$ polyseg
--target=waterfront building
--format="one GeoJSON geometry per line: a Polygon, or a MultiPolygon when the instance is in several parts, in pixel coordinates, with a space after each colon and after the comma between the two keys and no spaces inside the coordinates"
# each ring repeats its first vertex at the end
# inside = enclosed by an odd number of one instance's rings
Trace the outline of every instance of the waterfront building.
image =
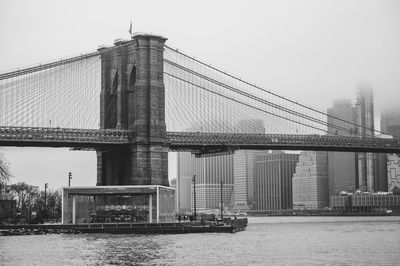
{"type": "MultiPolygon", "coordinates": [[[[170,185],[170,187],[174,189],[175,191],[175,208],[177,208],[178,204],[178,197],[176,196],[178,192],[177,191],[177,180],[178,179],[174,178],[169,181],[170,185]]],[[[176,209],[175,210],[176,212],[176,209]]]]}
{"type": "Polygon", "coordinates": [[[374,170],[373,187],[372,192],[387,192],[388,190],[388,154],[384,153],[377,153],[375,154],[374,155],[374,170]]]}
{"type": "MultiPolygon", "coordinates": [[[[354,192],[356,188],[356,155],[352,152],[328,152],[328,169],[329,191],[329,198],[334,195],[336,195],[342,191],[354,192]]],[[[328,118],[328,135],[334,135],[349,136],[355,133],[354,122],[354,110],[349,99],[339,99],[333,101],[333,106],[327,110],[328,118]],[[336,128],[338,127],[344,128],[342,130],[336,128]],[[334,118],[336,118],[342,119],[340,120],[334,118]],[[346,123],[345,121],[349,122],[351,123],[346,123]]]]}
{"type": "Polygon", "coordinates": [[[256,158],[255,191],[255,210],[279,210],[292,208],[292,179],[299,156],[298,154],[289,154],[279,151],[275,151],[269,154],[259,155],[256,158]]]}
{"type": "Polygon", "coordinates": [[[177,197],[177,212],[184,212],[191,211],[192,205],[192,200],[191,196],[193,172],[192,167],[193,169],[193,159],[190,153],[186,152],[177,153],[177,189],[176,193],[177,197]]]}
{"type": "Polygon", "coordinates": [[[329,206],[328,187],[328,165],[327,152],[319,151],[304,151],[300,153],[299,160],[296,166],[292,181],[293,208],[311,208],[309,209],[323,208],[329,206]]]}
{"type": "Polygon", "coordinates": [[[231,203],[233,209],[237,209],[244,210],[253,209],[255,205],[255,188],[257,188],[256,181],[256,162],[258,157],[262,155],[268,154],[268,151],[241,150],[240,150],[239,150],[234,153],[233,158],[233,175],[234,189],[232,198],[231,203]]]}
{"type": "Polygon", "coordinates": [[[182,176],[179,180],[179,184],[178,191],[179,199],[178,204],[180,213],[181,212],[190,212],[192,207],[192,199],[191,195],[192,185],[192,176],[182,176]]]}
{"type": "Polygon", "coordinates": [[[400,195],[395,195],[391,193],[383,192],[375,193],[359,192],[354,193],[344,193],[338,196],[332,196],[330,202],[331,200],[331,207],[333,211],[341,213],[356,213],[365,214],[381,212],[387,210],[391,210],[395,214],[400,214],[400,195]]]}
{"type": "Polygon", "coordinates": [[[400,188],[400,154],[388,154],[388,191],[393,191],[394,187],[400,188]]]}
{"type": "MultiPolygon", "coordinates": [[[[263,154],[268,154],[268,151],[242,150],[237,150],[233,155],[233,192],[230,204],[233,209],[247,210],[254,208],[255,200],[255,173],[256,175],[255,167],[256,157],[263,154]]],[[[264,134],[266,130],[261,119],[243,119],[238,122],[236,126],[236,131],[241,133],[256,134],[264,134]]]]}
{"type": "MultiPolygon", "coordinates": [[[[363,87],[358,89],[356,105],[355,106],[355,115],[357,124],[360,125],[356,131],[360,137],[370,136],[374,136],[374,111],[373,92],[371,88],[367,87],[363,87]]],[[[362,191],[366,191],[373,192],[374,188],[374,175],[375,171],[374,169],[375,163],[374,161],[375,157],[373,153],[358,153],[358,165],[357,169],[358,171],[358,188],[362,191]]]]}
{"type": "Polygon", "coordinates": [[[224,206],[228,206],[232,197],[233,189],[233,154],[196,158],[193,154],[186,152],[179,153],[177,158],[178,168],[178,184],[181,186],[178,188],[180,197],[179,204],[179,211],[183,210],[184,204],[190,201],[183,195],[187,193],[187,186],[189,179],[191,185],[190,187],[191,209],[194,210],[194,187],[193,176],[195,176],[196,202],[196,206],[197,210],[216,209],[220,208],[221,180],[223,183],[223,202],[224,206]]]}
{"type": "MultiPolygon", "coordinates": [[[[389,109],[382,111],[381,116],[381,131],[386,134],[391,135],[396,137],[400,137],[400,107],[389,109]]],[[[386,157],[387,163],[387,191],[392,191],[396,187],[400,187],[400,154],[385,154],[380,157],[386,157]]]]}
{"type": "MultiPolygon", "coordinates": [[[[178,154],[178,196],[179,198],[178,209],[183,210],[189,200],[183,196],[187,194],[187,186],[183,187],[182,180],[195,177],[196,187],[196,208],[199,210],[213,209],[220,208],[221,194],[221,180],[223,183],[223,203],[225,207],[229,206],[238,209],[251,209],[254,205],[254,199],[255,157],[258,154],[264,154],[264,151],[240,150],[230,154],[197,158],[189,153],[182,152],[178,154]]],[[[235,123],[227,123],[230,125],[235,125],[227,127],[229,132],[244,133],[255,133],[264,134],[265,130],[262,119],[243,119],[235,123]]],[[[209,124],[202,127],[198,125],[192,127],[189,131],[200,131],[205,128],[210,131],[214,130],[209,124]]],[[[194,209],[194,185],[193,180],[190,189],[191,200],[190,203],[194,209]]],[[[217,120],[215,124],[220,126],[227,124],[217,120]]]]}
{"type": "Polygon", "coordinates": [[[128,185],[124,186],[105,186],[73,187],[62,187],[62,224],[92,223],[143,222],[149,223],[158,222],[169,222],[174,221],[175,217],[174,208],[175,210],[175,190],[169,187],[154,185],[128,185]]]}

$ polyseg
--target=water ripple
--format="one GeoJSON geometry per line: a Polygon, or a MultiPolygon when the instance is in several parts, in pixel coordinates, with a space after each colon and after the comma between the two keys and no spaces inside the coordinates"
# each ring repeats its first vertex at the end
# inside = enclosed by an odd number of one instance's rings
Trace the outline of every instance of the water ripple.
{"type": "Polygon", "coordinates": [[[0,265],[140,265],[298,265],[397,265],[400,260],[400,217],[266,217],[264,218],[250,218],[249,226],[246,231],[230,234],[219,233],[163,235],[113,235],[109,234],[6,236],[0,237],[0,265]]]}

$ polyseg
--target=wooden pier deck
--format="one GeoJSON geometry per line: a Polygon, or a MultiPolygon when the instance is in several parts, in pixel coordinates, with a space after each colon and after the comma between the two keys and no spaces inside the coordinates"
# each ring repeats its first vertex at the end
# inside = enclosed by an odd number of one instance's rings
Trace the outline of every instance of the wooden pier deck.
{"type": "Polygon", "coordinates": [[[247,218],[242,219],[227,220],[216,222],[193,222],[171,223],[109,223],[63,224],[33,224],[11,225],[0,225],[0,235],[16,235],[58,233],[101,233],[124,234],[174,234],[197,233],[233,233],[244,230],[247,226],[247,218]]]}

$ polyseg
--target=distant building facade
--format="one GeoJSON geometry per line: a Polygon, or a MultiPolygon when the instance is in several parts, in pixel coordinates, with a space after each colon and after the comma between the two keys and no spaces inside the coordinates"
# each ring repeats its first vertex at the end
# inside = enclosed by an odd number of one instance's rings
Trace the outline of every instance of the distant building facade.
{"type": "Polygon", "coordinates": [[[327,152],[319,151],[305,151],[300,153],[299,160],[296,166],[292,181],[293,208],[307,208],[312,209],[328,207],[329,206],[328,187],[328,160],[327,152]]]}
{"type": "MultiPolygon", "coordinates": [[[[328,169],[329,191],[329,198],[334,195],[338,194],[342,191],[354,192],[356,188],[356,154],[351,152],[328,152],[328,169]]],[[[349,99],[339,99],[333,101],[333,106],[327,110],[328,118],[328,135],[334,135],[349,136],[355,134],[354,121],[354,110],[349,99]],[[351,123],[346,123],[345,121],[349,122],[351,123]],[[343,130],[339,129],[343,127],[343,130]]]]}
{"type": "MultiPolygon", "coordinates": [[[[381,131],[387,134],[392,135],[396,137],[400,137],[400,108],[399,107],[395,108],[382,111],[381,116],[381,131]]],[[[400,188],[400,154],[385,154],[381,157],[385,156],[387,160],[387,191],[392,191],[396,187],[400,188]]]]}
{"type": "MultiPolygon", "coordinates": [[[[268,151],[244,150],[237,150],[233,155],[233,192],[230,204],[233,209],[238,209],[245,210],[254,208],[255,200],[255,163],[257,155],[268,154],[268,151]]],[[[236,125],[236,132],[251,134],[265,134],[265,128],[261,119],[242,119],[236,125]]]]}
{"type": "Polygon", "coordinates": [[[331,197],[331,208],[335,211],[341,213],[358,213],[362,214],[375,213],[386,209],[391,210],[396,214],[400,214],[400,195],[396,195],[389,193],[367,193],[354,193],[344,194],[339,196],[335,196],[331,197]]]}
{"type": "Polygon", "coordinates": [[[256,163],[255,188],[255,210],[279,210],[292,208],[292,179],[299,156],[298,154],[289,154],[282,152],[272,152],[272,153],[256,156],[256,163]]]}
{"type": "MultiPolygon", "coordinates": [[[[229,206],[238,209],[251,209],[254,205],[254,201],[255,155],[266,152],[254,151],[240,150],[231,154],[198,158],[189,153],[178,153],[178,184],[182,185],[180,190],[178,186],[180,201],[178,204],[179,209],[183,209],[183,207],[188,201],[184,195],[186,195],[187,186],[185,187],[181,184],[184,178],[192,178],[195,174],[196,192],[196,208],[199,210],[220,208],[221,202],[221,180],[223,183],[223,203],[225,207],[229,206]]],[[[217,125],[222,126],[223,132],[230,132],[256,134],[264,134],[265,130],[262,119],[243,119],[234,123],[229,123],[226,121],[215,121],[217,125]]],[[[197,126],[192,127],[191,131],[213,130],[211,125],[197,126]]],[[[190,190],[192,210],[194,207],[194,186],[192,181],[190,190]]]]}
{"type": "Polygon", "coordinates": [[[228,206],[233,192],[233,154],[226,155],[197,158],[192,154],[187,152],[182,152],[178,154],[177,160],[178,166],[178,177],[180,186],[179,191],[180,198],[178,211],[182,211],[186,207],[188,202],[190,202],[191,207],[190,209],[194,210],[194,187],[193,176],[195,176],[196,202],[196,206],[197,210],[214,209],[220,208],[221,196],[221,180],[223,183],[223,202],[224,206],[228,206]],[[188,184],[190,184],[189,196],[191,200],[188,199],[187,195],[188,184]]]}
{"type": "Polygon", "coordinates": [[[393,191],[394,187],[400,188],[400,154],[388,154],[388,192],[393,191]]]}
{"type": "Polygon", "coordinates": [[[268,151],[241,150],[239,150],[234,153],[233,158],[233,180],[234,184],[231,204],[233,209],[239,209],[244,210],[253,209],[255,204],[255,195],[256,163],[257,157],[264,154],[268,154],[268,151]]]}
{"type": "Polygon", "coordinates": [[[192,205],[191,192],[192,180],[193,172],[191,167],[192,163],[191,154],[189,153],[177,153],[177,176],[176,189],[177,212],[184,212],[191,211],[191,203],[192,205]]]}
{"type": "Polygon", "coordinates": [[[381,115],[381,119],[380,123],[382,132],[390,134],[396,136],[400,137],[400,108],[396,108],[394,109],[390,109],[382,111],[381,115]]]}
{"type": "MultiPolygon", "coordinates": [[[[364,87],[359,89],[357,95],[357,99],[355,107],[355,115],[357,124],[361,126],[356,129],[359,136],[363,137],[368,136],[374,136],[374,108],[373,93],[372,88],[364,87]]],[[[358,153],[358,188],[362,191],[366,191],[370,192],[374,191],[374,174],[375,172],[374,167],[375,163],[374,161],[375,157],[373,153],[358,153]]]]}
{"type": "Polygon", "coordinates": [[[375,154],[374,155],[374,170],[372,191],[370,192],[387,192],[388,190],[388,154],[384,153],[377,153],[375,154]]]}
{"type": "MultiPolygon", "coordinates": [[[[178,179],[174,178],[170,180],[169,183],[171,188],[175,189],[175,195],[179,194],[178,193],[177,186],[177,180],[178,179]]],[[[179,197],[175,196],[175,211],[177,210],[178,202],[178,198],[179,197]]]]}

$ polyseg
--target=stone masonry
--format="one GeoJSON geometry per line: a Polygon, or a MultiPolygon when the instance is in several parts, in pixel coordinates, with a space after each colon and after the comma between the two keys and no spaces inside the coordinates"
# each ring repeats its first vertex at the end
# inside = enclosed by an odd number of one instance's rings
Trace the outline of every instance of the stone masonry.
{"type": "Polygon", "coordinates": [[[163,80],[163,54],[166,38],[152,35],[142,34],[133,36],[129,41],[116,40],[112,48],[100,48],[102,73],[100,103],[100,129],[128,129],[136,132],[131,144],[123,149],[115,150],[97,150],[97,185],[161,185],[168,186],[168,152],[165,143],[166,130],[165,119],[165,90],[163,80]]]}

